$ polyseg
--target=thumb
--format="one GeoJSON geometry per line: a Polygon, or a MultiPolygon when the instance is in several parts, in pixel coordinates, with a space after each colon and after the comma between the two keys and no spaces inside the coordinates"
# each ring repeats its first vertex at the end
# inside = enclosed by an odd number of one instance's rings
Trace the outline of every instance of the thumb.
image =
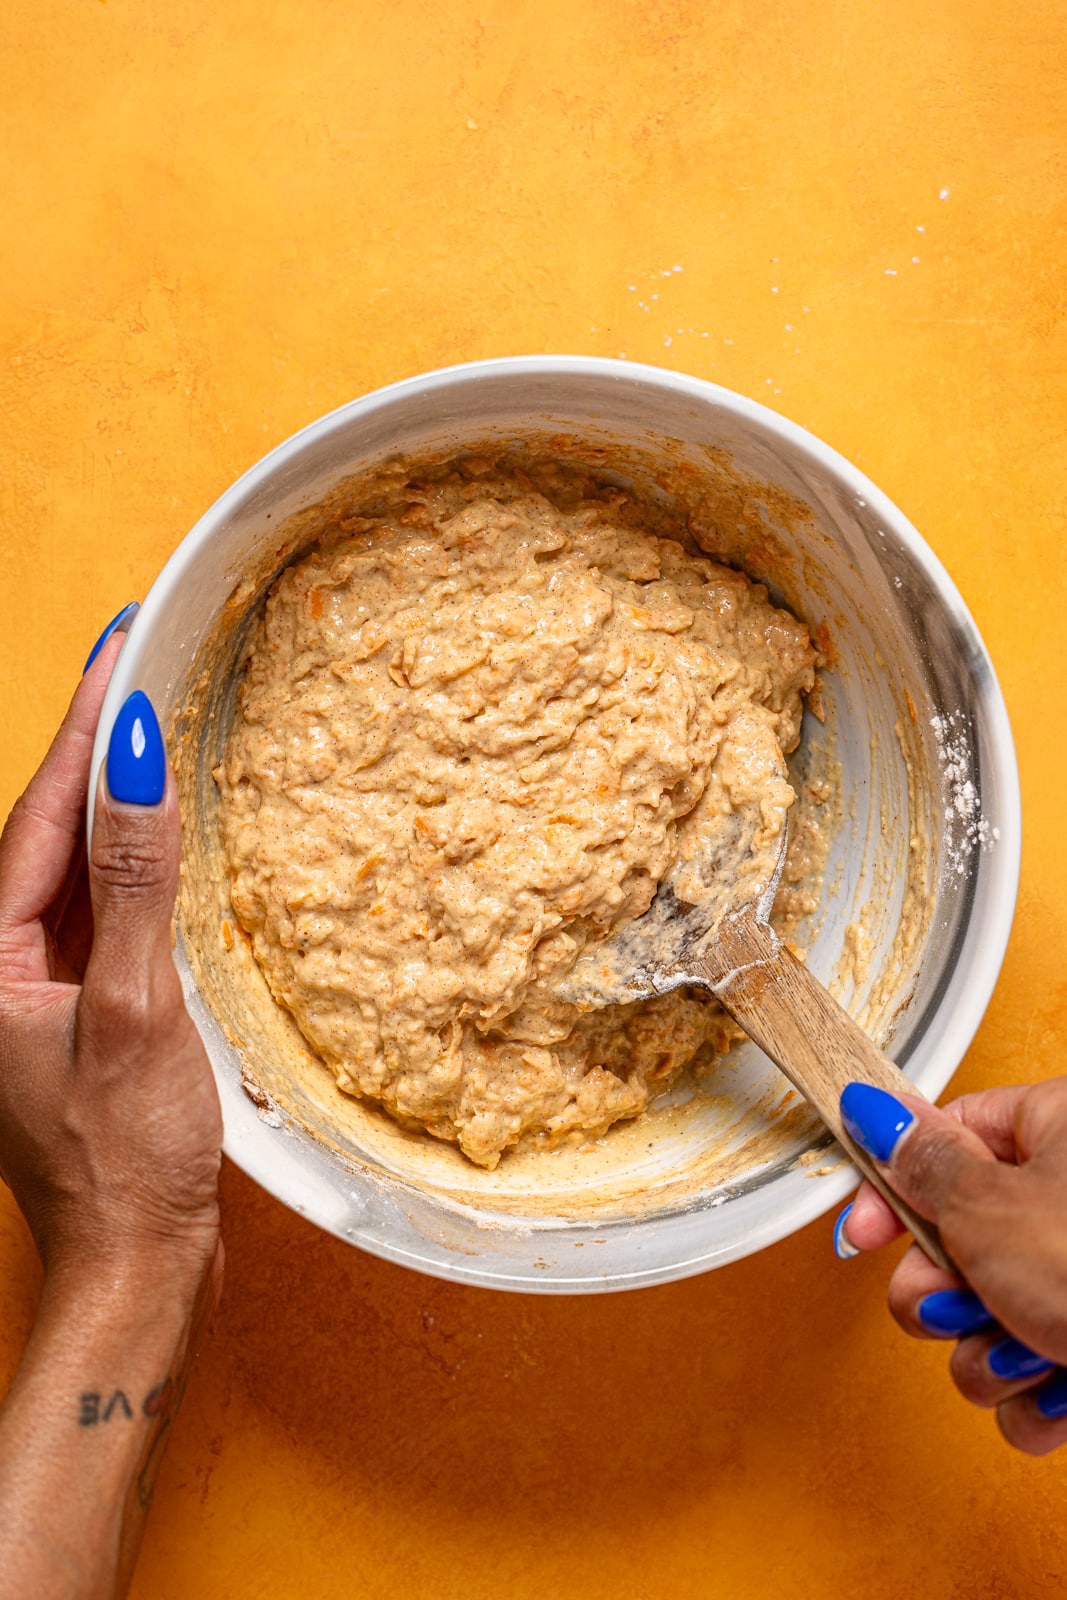
{"type": "Polygon", "coordinates": [[[156,715],[147,695],[137,690],[124,703],[113,725],[105,767],[99,785],[89,857],[89,877],[94,923],[93,943],[83,986],[83,1002],[92,1012],[102,1009],[109,1019],[129,1023],[138,1017],[145,1019],[174,998],[180,987],[171,957],[171,918],[178,885],[180,834],[176,796],[156,715]]]}
{"type": "Polygon", "coordinates": [[[998,1162],[981,1137],[954,1117],[914,1095],[896,1096],[867,1083],[850,1083],[842,1093],[840,1105],[843,1124],[850,1137],[878,1163],[891,1187],[923,1217],[938,1224],[944,1234],[951,1235],[953,1220],[960,1212],[999,1206],[1004,1182],[1015,1170],[998,1162]]]}
{"type": "MultiPolygon", "coordinates": [[[[1039,1152],[1019,1165],[997,1159],[974,1130],[911,1094],[898,1097],[867,1085],[849,1084],[841,1096],[842,1119],[849,1135],[873,1156],[887,1182],[928,1220],[935,1222],[959,1273],[990,1314],[1014,1336],[1049,1357],[1066,1362],[1064,1288],[1067,1283],[1067,1246],[1064,1242],[1063,1158],[1050,1131],[1045,1165],[1039,1152]]],[[[918,1321],[930,1331],[932,1326],[918,1311],[913,1294],[916,1275],[901,1268],[896,1283],[894,1314],[913,1329],[918,1321]]],[[[1044,1098],[1051,1128],[1061,1127],[1062,1090],[1044,1098]]]]}

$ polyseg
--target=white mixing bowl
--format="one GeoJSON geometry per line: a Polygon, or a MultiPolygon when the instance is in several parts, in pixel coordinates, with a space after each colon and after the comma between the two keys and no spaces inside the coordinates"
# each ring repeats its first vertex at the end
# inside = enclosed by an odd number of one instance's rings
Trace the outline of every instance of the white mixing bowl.
{"type": "Polygon", "coordinates": [[[750,572],[815,628],[832,661],[823,681],[826,723],[807,715],[798,782],[818,763],[839,775],[840,809],[821,904],[806,931],[810,964],[928,1096],[942,1091],[971,1040],[997,980],[1015,904],[1020,846],[1019,784],[1006,708],[984,645],[952,581],[912,525],[859,471],[814,437],[752,401],[694,378],[628,363],[572,357],[530,357],[471,363],[400,382],[332,412],[272,451],[226,492],[185,538],[150,591],[131,631],[107,694],[94,754],[94,783],[118,709],[135,687],[150,695],[182,761],[187,873],[217,887],[217,922],[198,923],[183,900],[175,959],[219,1082],[228,1155],[274,1195],[338,1236],[400,1263],[471,1284],[540,1292],[585,1292],[648,1285],[704,1270],[767,1246],[840,1202],[855,1182],[854,1172],[754,1045],[734,1049],[709,1093],[685,1092],[587,1150],[506,1158],[494,1174],[473,1169],[455,1149],[398,1129],[378,1111],[342,1095],[269,998],[241,940],[228,951],[218,933],[226,901],[217,862],[212,779],[250,619],[277,569],[340,504],[338,486],[395,457],[414,460],[520,449],[575,454],[601,474],[709,519],[750,572]]]}

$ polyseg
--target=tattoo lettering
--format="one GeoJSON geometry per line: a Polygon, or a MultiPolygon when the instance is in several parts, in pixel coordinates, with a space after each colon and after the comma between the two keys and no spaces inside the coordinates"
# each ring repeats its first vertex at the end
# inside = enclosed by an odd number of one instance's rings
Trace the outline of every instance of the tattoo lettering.
{"type": "Polygon", "coordinates": [[[133,1412],[125,1395],[121,1390],[115,1390],[103,1414],[102,1420],[106,1423],[110,1420],[120,1406],[127,1420],[132,1420],[133,1412]]]}
{"type": "MultiPolygon", "coordinates": [[[[98,1392],[85,1392],[80,1395],[78,1420],[79,1426],[86,1427],[109,1422],[115,1418],[133,1420],[134,1410],[126,1394],[117,1388],[104,1405],[104,1396],[98,1392]]],[[[160,1416],[168,1410],[172,1396],[173,1380],[167,1377],[147,1392],[140,1406],[144,1416],[151,1418],[160,1416]]]]}
{"type": "Polygon", "coordinates": [[[169,1405],[173,1386],[172,1379],[168,1377],[153,1388],[145,1398],[142,1404],[142,1409],[145,1416],[156,1416],[166,1411],[169,1405]]]}

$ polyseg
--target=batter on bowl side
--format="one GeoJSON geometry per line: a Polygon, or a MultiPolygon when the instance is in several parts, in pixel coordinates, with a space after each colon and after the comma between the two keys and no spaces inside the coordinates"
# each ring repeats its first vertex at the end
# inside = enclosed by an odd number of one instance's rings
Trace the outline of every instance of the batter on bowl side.
{"type": "Polygon", "coordinates": [[[584,951],[644,912],[664,878],[685,899],[695,870],[742,834],[772,857],[793,797],[783,757],[796,746],[817,657],[806,628],[746,577],[649,530],[640,506],[621,492],[549,463],[525,473],[471,459],[421,480],[395,479],[363,515],[346,518],[275,581],[253,635],[231,731],[218,772],[221,836],[234,910],[273,993],[345,1091],[374,1099],[404,1125],[424,1128],[487,1168],[517,1144],[599,1136],[615,1121],[637,1115],[690,1064],[710,1061],[728,1046],[733,1032],[715,1003],[686,993],[584,1013],[553,993],[584,951]]]}

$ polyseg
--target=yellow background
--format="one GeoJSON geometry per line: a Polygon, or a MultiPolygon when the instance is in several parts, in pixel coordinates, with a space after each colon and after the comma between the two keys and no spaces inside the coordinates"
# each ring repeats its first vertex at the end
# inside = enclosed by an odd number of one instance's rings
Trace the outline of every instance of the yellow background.
{"type": "MultiPolygon", "coordinates": [[[[908,512],[953,573],[989,644],[1012,711],[1022,772],[1027,833],[1020,909],[1001,982],[958,1089],[1062,1071],[1066,911],[1064,768],[1067,136],[1064,7],[1030,0],[371,0],[9,0],[0,13],[0,580],[1,812],[34,769],[98,630],[122,603],[139,596],[200,511],[266,449],[329,408],[387,381],[452,361],[536,350],[620,354],[717,379],[804,423],[859,464],[908,512]]],[[[271,1597],[665,1597],[1036,1597],[1058,1592],[1065,1569],[1065,1461],[1019,1459],[948,1384],[944,1349],[906,1342],[883,1311],[888,1260],[834,1261],[828,1220],[744,1264],[659,1290],[581,1301],[499,1296],[417,1278],[322,1236],[229,1169],[224,1180],[229,1281],[161,1479],[134,1593],[157,1600],[271,1597]]],[[[32,1313],[37,1271],[22,1225],[5,1202],[0,1233],[0,1359],[11,1370],[32,1313]]]]}

